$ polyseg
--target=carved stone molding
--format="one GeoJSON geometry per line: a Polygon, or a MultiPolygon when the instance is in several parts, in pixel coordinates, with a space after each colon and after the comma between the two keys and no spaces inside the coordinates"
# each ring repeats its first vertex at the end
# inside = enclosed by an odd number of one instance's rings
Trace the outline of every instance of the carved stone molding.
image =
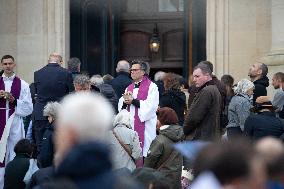
{"type": "Polygon", "coordinates": [[[277,66],[282,65],[284,66],[284,29],[283,21],[284,15],[284,1],[282,0],[271,0],[271,27],[272,25],[271,32],[271,50],[266,56],[259,58],[259,60],[258,61],[266,64],[270,66],[277,66]]]}
{"type": "Polygon", "coordinates": [[[70,41],[69,37],[70,33],[69,25],[70,21],[69,15],[69,0],[47,0],[49,1],[45,1],[46,11],[46,17],[45,21],[47,26],[46,30],[47,36],[46,34],[47,55],[52,52],[57,52],[62,55],[65,60],[68,60],[70,55],[70,41]]]}
{"type": "Polygon", "coordinates": [[[207,59],[213,63],[214,67],[214,73],[219,77],[225,73],[228,73],[229,69],[229,4],[228,0],[207,0],[207,59]]]}

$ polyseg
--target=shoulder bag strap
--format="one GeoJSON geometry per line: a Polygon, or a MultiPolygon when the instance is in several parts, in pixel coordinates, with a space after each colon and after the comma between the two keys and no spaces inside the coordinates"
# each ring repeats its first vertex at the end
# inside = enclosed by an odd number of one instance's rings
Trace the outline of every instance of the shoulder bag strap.
{"type": "Polygon", "coordinates": [[[170,161],[174,160],[174,159],[176,155],[177,154],[173,152],[177,152],[173,149],[171,153],[168,157],[157,169],[158,171],[165,165],[170,161]]]}
{"type": "Polygon", "coordinates": [[[119,138],[113,129],[112,132],[117,140],[123,148],[134,162],[135,162],[134,158],[132,156],[130,151],[125,145],[119,138]]]}

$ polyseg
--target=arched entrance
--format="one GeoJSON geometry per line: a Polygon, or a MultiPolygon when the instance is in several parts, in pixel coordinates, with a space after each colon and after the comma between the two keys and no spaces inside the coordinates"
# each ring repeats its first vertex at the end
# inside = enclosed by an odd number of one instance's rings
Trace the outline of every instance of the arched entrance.
{"type": "Polygon", "coordinates": [[[70,0],[70,30],[71,42],[70,55],[79,57],[82,61],[82,70],[94,74],[98,73],[103,74],[109,73],[114,75],[116,62],[120,59],[143,59],[148,61],[151,66],[151,75],[160,70],[175,72],[182,75],[186,76],[190,73],[192,68],[198,61],[206,59],[206,0],[108,0],[70,0]],[[157,34],[160,44],[159,52],[151,52],[149,45],[153,33],[157,34]],[[155,28],[158,32],[154,32],[155,28]]]}

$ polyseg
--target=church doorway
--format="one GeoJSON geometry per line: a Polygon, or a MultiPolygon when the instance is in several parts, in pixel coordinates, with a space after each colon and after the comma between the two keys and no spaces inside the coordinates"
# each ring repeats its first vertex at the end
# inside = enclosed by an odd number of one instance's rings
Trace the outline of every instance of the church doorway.
{"type": "Polygon", "coordinates": [[[70,0],[70,53],[71,57],[75,56],[80,58],[82,62],[82,70],[91,74],[110,74],[115,75],[115,67],[118,60],[123,59],[131,60],[134,59],[142,59],[148,61],[151,67],[151,71],[150,75],[153,76],[156,71],[160,70],[177,73],[186,77],[191,73],[193,67],[199,61],[206,59],[206,0],[107,0],[70,0]],[[159,48],[150,48],[150,45],[153,41],[158,43],[159,48]]]}

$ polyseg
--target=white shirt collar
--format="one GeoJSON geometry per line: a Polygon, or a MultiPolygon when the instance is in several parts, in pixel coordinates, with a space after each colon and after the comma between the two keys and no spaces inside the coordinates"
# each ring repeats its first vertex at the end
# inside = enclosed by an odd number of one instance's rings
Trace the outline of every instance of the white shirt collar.
{"type": "Polygon", "coordinates": [[[3,75],[2,73],[3,81],[13,81],[14,77],[15,79],[15,74],[14,74],[10,77],[5,76],[4,72],[3,75]]]}

